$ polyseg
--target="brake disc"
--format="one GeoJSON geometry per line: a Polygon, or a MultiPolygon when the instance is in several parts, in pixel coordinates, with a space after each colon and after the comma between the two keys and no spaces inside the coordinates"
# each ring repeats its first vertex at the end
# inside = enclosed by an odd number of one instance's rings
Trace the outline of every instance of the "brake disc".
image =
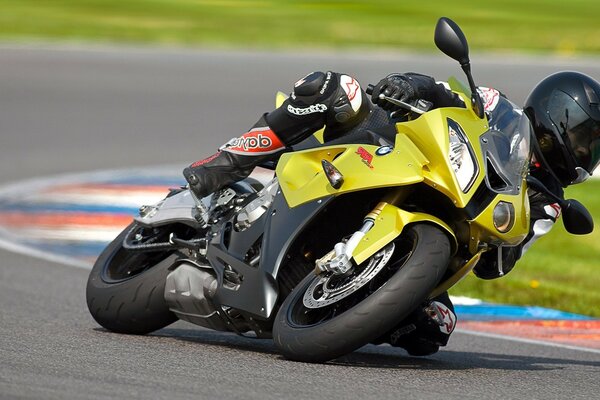
{"type": "Polygon", "coordinates": [[[323,276],[316,276],[305,292],[303,299],[304,306],[311,309],[321,308],[337,302],[345,298],[358,290],[368,283],[372,278],[378,274],[381,270],[389,261],[394,251],[395,246],[393,242],[368,259],[368,264],[362,270],[352,272],[349,276],[330,274],[323,276]]]}

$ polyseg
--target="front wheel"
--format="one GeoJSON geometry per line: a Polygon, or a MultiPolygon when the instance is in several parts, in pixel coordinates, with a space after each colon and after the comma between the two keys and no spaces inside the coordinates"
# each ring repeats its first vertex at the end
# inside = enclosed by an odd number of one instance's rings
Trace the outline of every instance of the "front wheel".
{"type": "Polygon", "coordinates": [[[450,256],[450,242],[445,233],[433,225],[418,224],[409,227],[395,240],[352,271],[349,275],[329,277],[325,279],[311,274],[301,281],[283,303],[276,316],[273,333],[276,346],[285,357],[294,360],[308,362],[323,362],[346,354],[368,343],[392,328],[425,300],[443,276],[450,256]]]}

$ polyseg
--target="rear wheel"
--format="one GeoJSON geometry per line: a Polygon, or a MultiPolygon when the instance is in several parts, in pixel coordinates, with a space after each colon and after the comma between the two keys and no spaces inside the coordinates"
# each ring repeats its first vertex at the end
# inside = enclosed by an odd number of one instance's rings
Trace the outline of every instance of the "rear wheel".
{"type": "Polygon", "coordinates": [[[450,255],[450,240],[440,229],[432,225],[418,224],[409,227],[394,241],[345,276],[318,277],[311,273],[294,289],[281,306],[275,320],[273,335],[277,347],[286,358],[308,362],[323,362],[346,354],[370,342],[389,330],[418,306],[428,296],[445,272],[450,255]]]}
{"type": "Polygon", "coordinates": [[[165,240],[163,231],[144,228],[134,223],[125,229],[101,254],[93,267],[88,280],[86,295],[89,310],[94,319],[103,327],[114,332],[133,334],[145,334],[162,328],[177,320],[176,316],[169,310],[164,298],[164,290],[168,269],[179,256],[172,251],[134,252],[123,248],[123,239],[128,235],[135,237],[139,244],[165,240]]]}

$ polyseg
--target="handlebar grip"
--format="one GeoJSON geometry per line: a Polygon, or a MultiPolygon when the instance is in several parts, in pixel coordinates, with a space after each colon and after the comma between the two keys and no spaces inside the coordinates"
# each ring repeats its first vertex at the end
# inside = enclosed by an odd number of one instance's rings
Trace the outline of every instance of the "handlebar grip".
{"type": "Polygon", "coordinates": [[[366,89],[365,91],[368,95],[372,95],[373,91],[375,87],[374,85],[370,84],[368,84],[366,89]]]}

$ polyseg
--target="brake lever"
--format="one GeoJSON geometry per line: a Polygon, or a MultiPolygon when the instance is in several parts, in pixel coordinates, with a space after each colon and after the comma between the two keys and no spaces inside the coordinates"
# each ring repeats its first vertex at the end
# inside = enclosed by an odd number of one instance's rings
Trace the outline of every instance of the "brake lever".
{"type": "Polygon", "coordinates": [[[380,99],[385,100],[393,104],[418,114],[423,114],[428,111],[432,104],[432,103],[428,102],[424,100],[418,100],[418,104],[425,108],[416,107],[409,104],[393,98],[380,94],[379,97],[380,99]]]}

